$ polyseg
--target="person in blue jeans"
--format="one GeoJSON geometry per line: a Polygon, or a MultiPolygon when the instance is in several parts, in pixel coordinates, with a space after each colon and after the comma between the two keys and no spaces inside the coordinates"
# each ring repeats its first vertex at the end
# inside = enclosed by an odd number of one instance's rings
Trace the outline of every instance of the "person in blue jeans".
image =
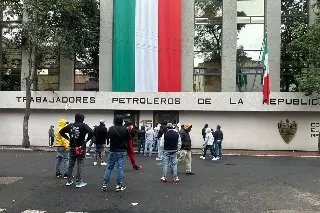
{"type": "Polygon", "coordinates": [[[104,176],[104,180],[102,188],[103,191],[106,191],[108,187],[108,183],[110,182],[111,173],[113,170],[116,163],[117,165],[116,185],[117,184],[115,191],[117,192],[122,191],[126,189],[122,184],[123,173],[124,165],[125,160],[127,151],[130,147],[129,140],[130,135],[129,134],[129,130],[124,126],[123,125],[123,116],[119,115],[116,115],[114,119],[114,124],[111,128],[110,126],[109,130],[110,150],[108,160],[108,165],[105,172],[104,176]]]}
{"type": "Polygon", "coordinates": [[[215,151],[216,157],[215,157],[211,160],[220,160],[222,157],[222,146],[223,136],[223,132],[221,130],[221,126],[219,125],[218,124],[215,133],[214,131],[215,147],[215,151]]]}
{"type": "Polygon", "coordinates": [[[163,165],[163,173],[161,179],[162,182],[167,182],[167,173],[169,162],[173,174],[173,178],[174,182],[178,182],[179,180],[177,172],[177,163],[178,159],[177,158],[177,154],[180,149],[181,145],[181,139],[179,133],[176,131],[171,123],[168,123],[166,126],[168,130],[162,135],[160,143],[160,148],[164,151],[163,154],[162,167],[163,165]]]}
{"type": "Polygon", "coordinates": [[[147,130],[145,134],[145,145],[144,156],[146,156],[148,152],[149,157],[153,156],[152,155],[152,151],[155,139],[155,134],[153,129],[151,128],[153,127],[147,127],[147,130]]]}

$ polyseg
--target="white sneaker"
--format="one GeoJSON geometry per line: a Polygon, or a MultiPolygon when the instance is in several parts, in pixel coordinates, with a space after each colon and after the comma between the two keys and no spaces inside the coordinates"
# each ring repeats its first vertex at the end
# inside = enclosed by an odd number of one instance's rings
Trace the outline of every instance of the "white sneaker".
{"type": "Polygon", "coordinates": [[[203,156],[201,154],[200,159],[203,159],[203,156]]]}
{"type": "Polygon", "coordinates": [[[89,156],[90,156],[90,153],[87,152],[86,155],[89,156]]]}
{"type": "Polygon", "coordinates": [[[161,159],[160,158],[156,158],[157,161],[161,161],[161,159]]]}
{"type": "Polygon", "coordinates": [[[203,157],[201,158],[204,160],[207,158],[203,157]]]}
{"type": "Polygon", "coordinates": [[[102,161],[101,166],[106,166],[108,164],[104,162],[103,163],[102,161]]]}
{"type": "Polygon", "coordinates": [[[97,162],[94,162],[94,166],[98,165],[97,164],[97,162]]]}
{"type": "Polygon", "coordinates": [[[219,160],[219,158],[215,158],[215,157],[211,160],[215,161],[219,160]]]}

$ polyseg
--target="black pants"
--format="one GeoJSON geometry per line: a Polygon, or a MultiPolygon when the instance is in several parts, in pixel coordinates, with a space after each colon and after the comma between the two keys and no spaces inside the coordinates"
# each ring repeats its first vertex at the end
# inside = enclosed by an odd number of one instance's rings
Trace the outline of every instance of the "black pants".
{"type": "Polygon", "coordinates": [[[49,146],[53,146],[54,141],[54,137],[49,136],[49,146]]]}
{"type": "Polygon", "coordinates": [[[216,156],[216,155],[214,151],[214,145],[206,145],[204,149],[203,157],[205,157],[208,149],[209,149],[211,153],[215,158],[216,156]]]}

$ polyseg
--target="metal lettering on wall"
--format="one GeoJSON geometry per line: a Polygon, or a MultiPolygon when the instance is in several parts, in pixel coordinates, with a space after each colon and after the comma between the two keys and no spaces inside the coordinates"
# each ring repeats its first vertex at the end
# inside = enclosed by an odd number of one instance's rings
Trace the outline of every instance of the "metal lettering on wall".
{"type": "Polygon", "coordinates": [[[296,122],[295,121],[291,122],[290,123],[289,119],[285,119],[287,120],[284,122],[281,120],[278,124],[278,126],[279,132],[284,141],[288,144],[291,142],[295,135],[297,131],[298,126],[296,122]]]}
{"type": "Polygon", "coordinates": [[[312,123],[310,125],[310,134],[311,138],[319,137],[320,127],[320,123],[316,122],[312,123]]]}
{"type": "MultiPolygon", "coordinates": [[[[63,109],[66,104],[72,109],[92,109],[115,110],[157,110],[196,111],[296,111],[319,111],[320,107],[319,99],[312,97],[307,97],[302,93],[271,93],[270,105],[262,105],[262,94],[253,92],[242,93],[232,92],[221,92],[213,93],[201,92],[197,93],[191,92],[176,92],[146,93],[124,92],[100,92],[78,91],[56,91],[58,92],[32,91],[31,108],[38,109],[63,109]]],[[[0,108],[4,109],[8,108],[15,109],[24,109],[26,100],[24,91],[0,91],[0,108]]]]}

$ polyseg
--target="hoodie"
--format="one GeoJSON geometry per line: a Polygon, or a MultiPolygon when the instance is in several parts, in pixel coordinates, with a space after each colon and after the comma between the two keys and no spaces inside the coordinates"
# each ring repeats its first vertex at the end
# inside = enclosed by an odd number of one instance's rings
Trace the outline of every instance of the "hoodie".
{"type": "Polygon", "coordinates": [[[181,129],[180,134],[181,139],[182,143],[181,148],[183,150],[191,150],[191,138],[189,132],[191,131],[192,125],[190,124],[186,124],[185,123],[184,128],[181,129]]]}
{"type": "Polygon", "coordinates": [[[48,131],[48,133],[49,137],[53,137],[54,139],[55,135],[54,131],[54,127],[55,126],[51,125],[48,131]]]}
{"type": "Polygon", "coordinates": [[[208,124],[205,124],[203,129],[202,130],[202,134],[203,140],[205,140],[206,134],[206,129],[208,128],[208,124]]]}
{"type": "Polygon", "coordinates": [[[84,115],[82,114],[76,114],[75,117],[75,122],[68,125],[60,130],[59,132],[62,137],[70,141],[70,147],[82,146],[84,147],[86,146],[86,142],[90,140],[92,138],[93,132],[91,128],[86,124],[84,122],[84,115]],[[88,135],[86,140],[86,135],[88,135]],[[70,135],[70,139],[69,137],[70,135]]]}
{"type": "Polygon", "coordinates": [[[214,143],[214,139],[211,128],[207,128],[205,131],[206,134],[205,139],[205,144],[210,146],[211,145],[215,144],[214,143]]]}
{"type": "Polygon", "coordinates": [[[162,123],[159,130],[157,137],[157,138],[161,139],[162,135],[167,131],[167,126],[166,128],[167,122],[162,122],[162,123]]]}
{"type": "Polygon", "coordinates": [[[127,152],[127,151],[129,147],[129,133],[128,129],[124,126],[123,125],[123,116],[119,115],[116,115],[114,119],[114,126],[112,126],[109,128],[110,146],[110,152],[127,152]]]}
{"type": "Polygon", "coordinates": [[[106,140],[108,145],[109,143],[109,137],[107,128],[106,128],[104,123],[102,122],[100,122],[100,125],[95,128],[93,134],[95,138],[95,141],[96,145],[101,145],[106,144],[106,140]]]}
{"type": "Polygon", "coordinates": [[[69,147],[69,141],[61,136],[59,132],[60,130],[66,126],[67,121],[65,119],[61,119],[58,121],[58,125],[57,130],[55,134],[56,138],[56,146],[59,147],[63,147],[67,150],[69,147]]]}
{"type": "Polygon", "coordinates": [[[150,127],[148,127],[146,132],[145,135],[145,140],[148,141],[154,141],[155,137],[155,133],[153,129],[150,127]]]}

